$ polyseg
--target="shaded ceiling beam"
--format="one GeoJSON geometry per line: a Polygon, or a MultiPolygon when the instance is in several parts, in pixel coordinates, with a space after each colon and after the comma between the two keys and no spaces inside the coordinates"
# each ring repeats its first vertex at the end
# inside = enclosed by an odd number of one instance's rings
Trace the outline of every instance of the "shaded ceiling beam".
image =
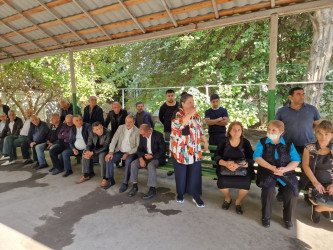
{"type": "Polygon", "coordinates": [[[171,12],[171,11],[165,0],[161,0],[162,3],[170,18],[175,27],[178,27],[178,25],[172,13],[171,12]]]}
{"type": "Polygon", "coordinates": [[[218,19],[219,17],[219,15],[217,5],[215,0],[212,0],[213,9],[214,9],[215,18],[218,19]]]}
{"type": "Polygon", "coordinates": [[[23,18],[26,20],[35,27],[41,32],[45,35],[50,38],[59,45],[64,48],[64,45],[63,45],[58,41],[51,36],[53,35],[51,35],[44,30],[42,29],[35,23],[27,17],[23,15],[21,11],[20,11],[11,4],[6,0],[2,0],[5,4],[15,11],[23,18]]]}
{"type": "Polygon", "coordinates": [[[110,40],[112,39],[111,35],[109,35],[103,27],[90,15],[88,11],[86,11],[86,10],[77,0],[73,0],[73,1],[86,16],[104,33],[104,35],[107,36],[110,40]]]}
{"type": "Polygon", "coordinates": [[[41,46],[37,44],[32,40],[25,35],[20,33],[17,31],[10,25],[5,23],[1,20],[0,19],[0,23],[8,28],[13,32],[22,37],[29,42],[33,44],[37,47],[43,51],[45,51],[42,46],[41,46]]]}
{"type": "MultiPolygon", "coordinates": [[[[25,54],[27,54],[27,52],[21,48],[19,47],[8,39],[5,38],[1,36],[2,41],[3,40],[9,44],[25,54]]],[[[1,50],[8,54],[10,54],[4,51],[6,50],[4,50],[5,48],[0,48],[1,50]]]]}
{"type": "Polygon", "coordinates": [[[121,1],[123,0],[118,0],[119,3],[125,11],[132,19],[137,25],[142,32],[145,33],[146,33],[146,30],[144,28],[138,21],[134,16],[129,10],[126,5],[121,1]]]}
{"type": "Polygon", "coordinates": [[[42,2],[39,0],[34,0],[37,2],[46,10],[55,18],[59,21],[70,31],[84,43],[87,44],[87,43],[81,36],[77,34],[77,32],[64,22],[61,18],[61,17],[58,16],[58,14],[56,14],[48,7],[42,2]]]}

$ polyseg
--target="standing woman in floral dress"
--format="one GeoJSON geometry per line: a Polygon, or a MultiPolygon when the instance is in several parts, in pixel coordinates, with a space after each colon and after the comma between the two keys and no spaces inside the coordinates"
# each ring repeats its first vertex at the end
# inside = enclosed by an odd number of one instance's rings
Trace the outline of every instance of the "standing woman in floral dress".
{"type": "Polygon", "coordinates": [[[206,152],[208,149],[208,143],[205,135],[201,117],[198,114],[194,104],[193,96],[189,94],[184,94],[180,100],[180,108],[176,115],[176,118],[172,120],[172,128],[170,140],[170,148],[175,174],[177,197],[177,202],[182,203],[184,202],[184,194],[187,193],[192,196],[194,201],[198,207],[205,207],[204,203],[201,199],[202,191],[201,162],[202,157],[201,144],[201,139],[204,143],[204,148],[206,152]]]}

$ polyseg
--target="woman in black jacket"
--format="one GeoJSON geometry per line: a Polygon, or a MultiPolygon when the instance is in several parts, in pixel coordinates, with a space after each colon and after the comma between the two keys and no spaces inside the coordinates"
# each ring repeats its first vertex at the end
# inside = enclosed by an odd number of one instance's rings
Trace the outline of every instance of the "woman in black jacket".
{"type": "Polygon", "coordinates": [[[214,158],[218,165],[216,172],[218,178],[217,185],[223,194],[225,198],[221,209],[228,210],[232,202],[229,190],[231,188],[239,189],[238,196],[235,202],[236,214],[243,214],[242,206],[242,202],[248,193],[253,175],[253,151],[250,142],[244,138],[243,131],[243,125],[239,122],[232,122],[229,126],[225,138],[220,142],[214,158]]]}

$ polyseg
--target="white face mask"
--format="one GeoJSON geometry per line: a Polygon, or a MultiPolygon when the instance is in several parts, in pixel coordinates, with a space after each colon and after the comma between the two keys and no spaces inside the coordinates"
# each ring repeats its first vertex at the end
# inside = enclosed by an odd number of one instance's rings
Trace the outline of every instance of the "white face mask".
{"type": "Polygon", "coordinates": [[[271,140],[276,140],[280,137],[278,136],[280,135],[272,134],[267,133],[267,137],[271,140]]]}

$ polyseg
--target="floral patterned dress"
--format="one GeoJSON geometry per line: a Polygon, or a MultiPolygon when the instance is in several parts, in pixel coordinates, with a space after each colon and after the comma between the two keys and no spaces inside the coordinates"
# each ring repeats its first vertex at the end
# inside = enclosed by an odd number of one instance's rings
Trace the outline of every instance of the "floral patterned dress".
{"type": "Polygon", "coordinates": [[[201,142],[200,138],[205,134],[201,118],[198,113],[191,117],[191,118],[187,124],[183,124],[183,119],[185,115],[184,111],[181,108],[176,114],[176,118],[172,120],[171,128],[170,143],[170,155],[172,155],[176,161],[182,164],[189,165],[193,163],[202,159],[201,142]]]}

